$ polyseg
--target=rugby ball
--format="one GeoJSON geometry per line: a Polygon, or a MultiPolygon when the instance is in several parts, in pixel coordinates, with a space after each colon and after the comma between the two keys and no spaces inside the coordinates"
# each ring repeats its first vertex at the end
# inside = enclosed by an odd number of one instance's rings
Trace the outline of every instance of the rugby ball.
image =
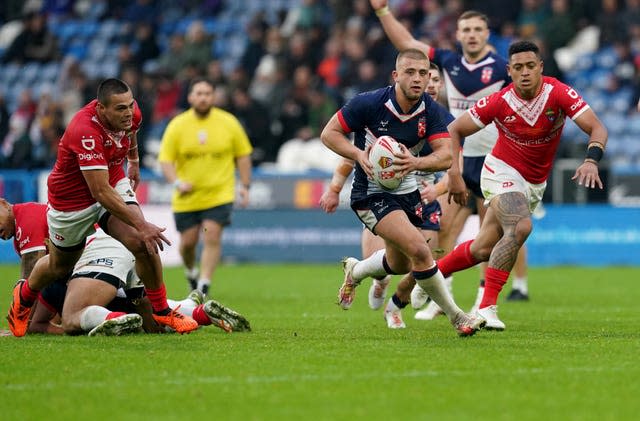
{"type": "Polygon", "coordinates": [[[393,166],[393,162],[395,158],[394,153],[401,153],[402,151],[400,144],[396,140],[389,136],[380,136],[372,145],[369,154],[369,160],[373,167],[373,178],[376,183],[384,189],[389,190],[395,190],[401,183],[403,179],[397,176],[393,166]]]}

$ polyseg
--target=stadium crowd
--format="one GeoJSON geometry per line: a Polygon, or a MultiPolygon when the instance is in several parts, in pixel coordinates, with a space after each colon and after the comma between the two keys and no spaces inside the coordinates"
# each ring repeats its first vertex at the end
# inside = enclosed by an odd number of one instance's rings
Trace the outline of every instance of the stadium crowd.
{"type": "MultiPolygon", "coordinates": [[[[119,77],[131,86],[144,116],[139,139],[141,165],[155,169],[158,144],[168,120],[188,107],[186,95],[190,80],[204,75],[216,83],[216,105],[237,115],[254,145],[253,165],[278,162],[278,153],[285,142],[312,143],[333,113],[356,93],[387,85],[396,54],[367,0],[342,1],[336,0],[225,1],[115,0],[48,0],[4,1],[0,7],[0,168],[50,168],[55,159],[58,141],[73,113],[96,96],[96,85],[104,76],[119,77]],[[89,23],[88,35],[65,33],[79,22],[89,23]],[[37,68],[34,76],[26,80],[30,68],[37,68]]],[[[582,51],[568,48],[576,35],[597,27],[596,50],[611,53],[613,62],[600,89],[610,95],[621,90],[629,92],[623,112],[633,112],[640,95],[640,0],[526,0],[505,2],[496,0],[392,0],[391,7],[415,37],[435,47],[455,47],[455,21],[463,10],[474,9],[485,13],[491,18],[491,43],[503,57],[509,44],[516,39],[534,39],[542,48],[546,74],[564,80],[576,75],[558,60],[558,49],[566,50],[574,64],[582,51]]],[[[279,162],[280,168],[287,169],[287,162],[279,162]]]]}

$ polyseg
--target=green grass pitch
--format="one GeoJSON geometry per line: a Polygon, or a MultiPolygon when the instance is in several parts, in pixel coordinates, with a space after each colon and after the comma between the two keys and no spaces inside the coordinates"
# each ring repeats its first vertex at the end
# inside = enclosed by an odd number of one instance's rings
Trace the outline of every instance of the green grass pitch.
{"type": "MultiPolygon", "coordinates": [[[[380,314],[367,308],[368,279],[359,289],[352,309],[343,312],[334,302],[342,278],[339,264],[333,265],[260,265],[222,266],[217,274],[212,293],[221,302],[243,313],[252,323],[253,332],[228,334],[209,326],[189,335],[137,335],[122,337],[57,337],[33,335],[22,338],[0,337],[0,403],[2,420],[143,419],[218,420],[354,420],[422,419],[427,420],[636,420],[640,411],[640,341],[639,268],[556,268],[532,269],[529,274],[531,301],[527,303],[500,302],[500,317],[508,326],[504,332],[482,331],[472,338],[458,338],[444,317],[430,322],[415,321],[411,308],[405,309],[406,330],[389,331],[380,314]]],[[[476,292],[477,271],[471,270],[457,276],[453,289],[457,302],[467,310],[476,292]]],[[[1,328],[8,328],[4,317],[10,301],[10,291],[19,271],[16,266],[2,266],[1,328]]],[[[181,269],[168,268],[165,273],[170,297],[181,299],[187,292],[181,269]]]]}

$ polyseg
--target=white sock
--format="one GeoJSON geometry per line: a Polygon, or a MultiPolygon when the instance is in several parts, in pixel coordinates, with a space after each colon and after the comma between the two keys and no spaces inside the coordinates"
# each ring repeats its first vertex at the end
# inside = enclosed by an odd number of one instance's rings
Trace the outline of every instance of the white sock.
{"type": "Polygon", "coordinates": [[[83,310],[80,316],[80,325],[81,329],[88,332],[106,320],[106,318],[111,312],[107,309],[101,306],[93,305],[88,307],[83,310]]]}
{"type": "Polygon", "coordinates": [[[168,299],[167,298],[167,302],[170,308],[174,309],[178,308],[178,312],[188,317],[192,317],[193,312],[197,305],[196,303],[191,300],[189,298],[179,301],[168,299]]]}
{"type": "Polygon", "coordinates": [[[513,281],[513,283],[512,288],[518,290],[524,294],[528,294],[528,285],[527,278],[525,277],[521,278],[515,277],[513,281]]]}
{"type": "Polygon", "coordinates": [[[204,278],[200,278],[198,281],[198,290],[199,290],[206,294],[205,295],[208,293],[211,282],[209,279],[204,278]],[[206,289],[204,288],[206,285],[206,289]]]}
{"type": "Polygon", "coordinates": [[[445,280],[439,269],[434,275],[429,278],[418,280],[416,280],[417,284],[424,289],[434,302],[439,305],[450,321],[454,321],[458,313],[463,311],[457,306],[445,285],[445,280]]]}
{"type": "Polygon", "coordinates": [[[188,269],[190,268],[185,268],[185,273],[186,277],[193,279],[195,279],[199,277],[199,270],[197,266],[192,267],[194,268],[188,269]]]}
{"type": "Polygon", "coordinates": [[[450,276],[446,278],[445,277],[444,282],[446,287],[450,294],[452,295],[452,286],[453,278],[454,277],[450,276]]]}
{"type": "Polygon", "coordinates": [[[368,277],[382,277],[388,274],[387,273],[383,266],[383,259],[386,251],[382,249],[375,252],[367,258],[359,262],[354,266],[352,274],[354,280],[360,281],[368,277]]]}
{"type": "Polygon", "coordinates": [[[392,312],[401,311],[401,309],[395,305],[392,298],[390,298],[387,303],[386,307],[385,308],[385,312],[392,312]]]}

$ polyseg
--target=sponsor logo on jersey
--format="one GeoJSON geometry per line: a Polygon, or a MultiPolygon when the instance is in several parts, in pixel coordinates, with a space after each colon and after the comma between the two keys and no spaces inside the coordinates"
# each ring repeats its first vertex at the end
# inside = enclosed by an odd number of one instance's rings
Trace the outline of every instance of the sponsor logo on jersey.
{"type": "Polygon", "coordinates": [[[425,116],[421,116],[418,121],[417,130],[418,136],[419,138],[423,138],[426,134],[426,118],[425,116]]]}
{"type": "Polygon", "coordinates": [[[15,239],[18,241],[20,241],[22,234],[22,228],[20,227],[18,227],[15,233],[15,239]]]}
{"type": "Polygon", "coordinates": [[[583,98],[580,98],[580,99],[570,106],[570,110],[573,111],[574,111],[580,107],[584,104],[584,102],[583,98]]]}
{"type": "Polygon", "coordinates": [[[516,119],[517,118],[513,115],[510,115],[506,117],[505,116],[504,123],[511,123],[515,121],[516,119]]]}
{"type": "Polygon", "coordinates": [[[485,67],[482,69],[481,76],[481,82],[485,84],[488,84],[491,80],[491,79],[493,72],[493,68],[491,67],[485,67]]]}
{"type": "Polygon", "coordinates": [[[84,135],[81,140],[81,143],[84,149],[91,151],[95,148],[95,139],[92,137],[86,137],[85,139],[84,135]]]}
{"type": "Polygon", "coordinates": [[[26,238],[21,241],[18,242],[18,248],[21,249],[27,244],[30,242],[30,238],[28,235],[26,238]]]}
{"type": "Polygon", "coordinates": [[[387,120],[381,120],[379,123],[378,127],[378,131],[383,132],[384,130],[384,132],[388,131],[388,125],[389,121],[387,120]]]}
{"type": "Polygon", "coordinates": [[[514,183],[511,181],[506,181],[502,183],[502,187],[505,188],[510,188],[514,186],[514,183]]]}
{"type": "Polygon", "coordinates": [[[82,161],[87,161],[100,159],[104,159],[103,154],[101,153],[97,153],[93,152],[95,153],[80,153],[78,154],[78,158],[82,161]]]}

